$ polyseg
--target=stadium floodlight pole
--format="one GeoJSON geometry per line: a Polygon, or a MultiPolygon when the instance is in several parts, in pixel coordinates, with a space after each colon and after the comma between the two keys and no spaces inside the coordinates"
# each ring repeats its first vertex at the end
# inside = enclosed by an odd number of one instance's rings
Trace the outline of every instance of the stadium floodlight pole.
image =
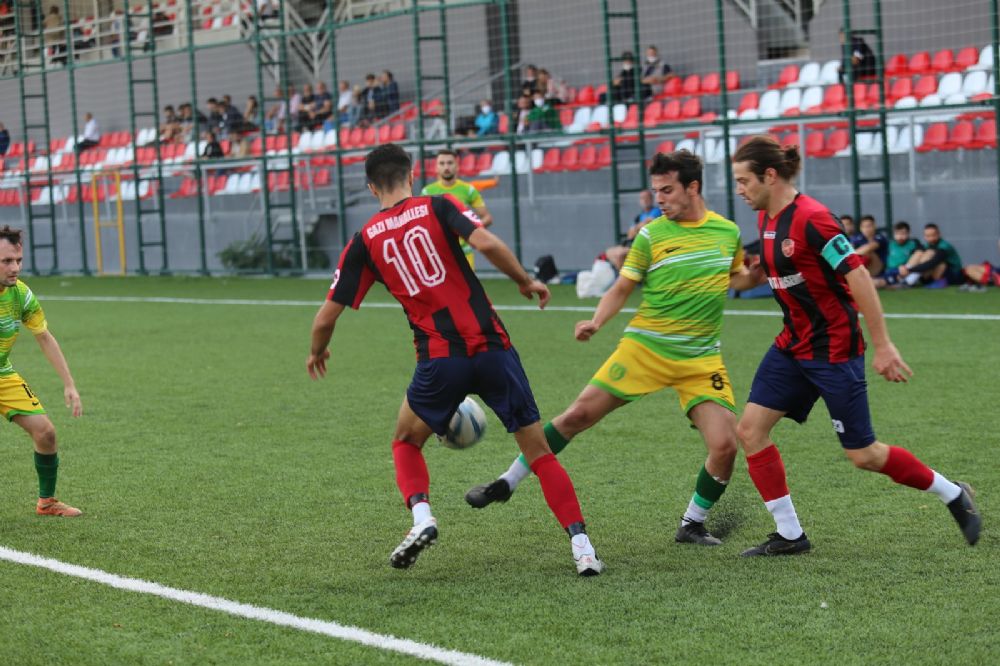
{"type": "Polygon", "coordinates": [[[735,219],[735,206],[733,184],[733,179],[728,172],[731,157],[730,144],[730,120],[728,116],[729,104],[727,86],[728,71],[727,66],[725,40],[725,18],[723,0],[716,0],[717,34],[719,65],[722,79],[721,94],[721,112],[724,148],[723,175],[726,187],[727,217],[730,221],[735,219]]]}
{"type": "MultiPolygon", "coordinates": [[[[854,219],[859,220],[861,213],[861,195],[859,177],[859,157],[857,151],[857,123],[856,110],[853,97],[854,78],[852,58],[852,45],[853,35],[851,26],[850,7],[850,0],[843,0],[843,20],[844,42],[842,46],[842,58],[846,87],[852,90],[849,100],[850,104],[847,110],[849,123],[850,153],[853,186],[853,211],[854,219]]],[[[884,89],[884,85],[879,85],[880,89],[884,89]]]]}
{"type": "Polygon", "coordinates": [[[508,149],[511,165],[511,197],[514,243],[514,252],[517,259],[523,263],[522,254],[520,219],[519,208],[519,185],[516,170],[516,125],[513,121],[511,104],[512,100],[512,90],[510,48],[510,32],[508,4],[508,0],[497,0],[498,7],[500,12],[501,38],[501,49],[503,54],[504,90],[506,112],[510,121],[508,125],[508,149]]]}
{"type": "MultiPolygon", "coordinates": [[[[196,147],[199,145],[201,129],[199,119],[197,87],[197,72],[196,51],[194,47],[194,27],[193,0],[185,0],[185,16],[187,23],[186,29],[188,62],[193,123],[193,132],[196,147]]],[[[205,220],[205,208],[203,174],[201,166],[201,156],[196,148],[192,165],[196,188],[199,245],[200,249],[200,272],[204,275],[208,275],[205,220]]]]}
{"type": "MultiPolygon", "coordinates": [[[[82,181],[79,166],[74,161],[74,186],[77,192],[77,205],[79,225],[81,258],[82,274],[90,275],[87,250],[85,211],[83,197],[81,193],[82,181]]],[[[76,95],[74,39],[67,39],[67,55],[68,59],[67,74],[69,90],[71,119],[74,143],[74,155],[76,138],[79,134],[79,123],[77,114],[76,95]]],[[[72,31],[69,21],[70,9],[69,0],[63,0],[63,13],[65,24],[65,35],[71,35],[72,31]]]]}
{"type": "MultiPolygon", "coordinates": [[[[348,239],[348,231],[346,221],[346,213],[344,177],[343,152],[340,143],[340,115],[338,110],[334,115],[334,126],[337,139],[334,150],[337,185],[337,210],[341,249],[347,246],[348,239]]],[[[328,36],[328,47],[330,55],[331,71],[331,76],[334,86],[331,90],[337,90],[338,74],[337,49],[337,27],[335,15],[336,0],[326,0],[326,28],[328,36]]]]}
{"type": "MultiPolygon", "coordinates": [[[[992,47],[993,51],[992,66],[993,80],[992,101],[994,109],[994,116],[992,120],[994,124],[1000,122],[1000,56],[1000,21],[1000,8],[998,8],[998,0],[991,0],[992,47]]],[[[994,149],[997,171],[998,197],[1000,197],[1000,149],[994,149]]]]}
{"type": "MultiPolygon", "coordinates": [[[[606,80],[605,104],[609,112],[610,121],[609,126],[610,140],[613,145],[615,137],[613,105],[613,76],[612,63],[621,59],[614,58],[611,51],[611,40],[609,16],[609,0],[602,0],[606,80]]],[[[612,242],[616,242],[621,232],[621,219],[618,164],[614,144],[611,148],[612,163],[611,168],[612,190],[612,215],[613,233],[612,242]]]]}

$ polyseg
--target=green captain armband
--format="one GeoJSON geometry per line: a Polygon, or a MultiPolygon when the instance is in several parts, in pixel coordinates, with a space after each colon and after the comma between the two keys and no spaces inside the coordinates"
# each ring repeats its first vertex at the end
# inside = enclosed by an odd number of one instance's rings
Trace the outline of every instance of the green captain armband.
{"type": "Polygon", "coordinates": [[[842,234],[838,234],[829,240],[820,253],[823,257],[833,269],[837,268],[847,256],[854,254],[854,249],[846,237],[842,234]]]}

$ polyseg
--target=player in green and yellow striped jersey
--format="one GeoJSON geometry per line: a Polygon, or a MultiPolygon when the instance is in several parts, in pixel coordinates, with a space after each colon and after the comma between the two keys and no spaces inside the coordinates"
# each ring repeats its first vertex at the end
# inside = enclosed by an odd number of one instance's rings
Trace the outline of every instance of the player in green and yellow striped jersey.
{"type": "Polygon", "coordinates": [[[6,225],[0,231],[0,415],[17,424],[30,435],[34,443],[34,459],[39,482],[39,499],[35,508],[38,514],[70,517],[82,515],[80,510],[65,504],[54,497],[58,464],[57,447],[55,429],[40,401],[21,376],[17,374],[9,360],[9,355],[22,325],[32,333],[50,364],[54,367],[64,384],[64,398],[74,417],[82,415],[82,403],[64,356],[56,340],[48,330],[45,316],[39,303],[28,286],[18,279],[23,259],[21,232],[6,225]]]}
{"type": "MultiPolygon", "coordinates": [[[[746,268],[737,225],[707,209],[701,193],[703,167],[700,159],[686,150],[667,154],[656,154],[650,169],[652,189],[662,216],[644,226],[636,236],[617,281],[601,299],[592,319],[576,323],[575,338],[585,342],[620,311],[636,285],[641,283],[643,299],[639,310],[629,323],[616,351],[609,357],[570,407],[543,427],[550,447],[557,454],[570,440],[619,407],[669,386],[677,392],[684,412],[701,433],[709,454],[696,480],[695,489],[674,540],[713,546],[722,543],[703,526],[709,509],[719,500],[730,479],[737,450],[735,407],[731,384],[720,353],[722,314],[728,288],[747,289],[760,283],[760,267],[746,268]]],[[[520,457],[497,481],[470,489],[465,500],[480,509],[495,501],[506,501],[530,470],[520,457]]]]}
{"type": "MultiPolygon", "coordinates": [[[[473,185],[457,178],[458,170],[458,156],[456,152],[450,149],[441,149],[436,156],[436,168],[438,180],[423,187],[421,195],[439,195],[450,194],[468,208],[474,211],[482,223],[482,227],[489,227],[493,221],[492,216],[487,208],[481,195],[473,185]]],[[[473,249],[463,239],[459,239],[460,244],[471,267],[475,268],[473,249]]]]}

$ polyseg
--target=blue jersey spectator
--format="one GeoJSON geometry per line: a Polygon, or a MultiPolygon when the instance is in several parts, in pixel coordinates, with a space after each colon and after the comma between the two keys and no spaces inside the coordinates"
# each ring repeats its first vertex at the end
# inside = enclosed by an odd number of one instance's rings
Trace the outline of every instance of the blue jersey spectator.
{"type": "Polygon", "coordinates": [[[482,100],[480,104],[480,108],[479,112],[475,118],[476,136],[482,136],[489,135],[498,133],[499,118],[497,113],[493,110],[489,100],[482,100]]]}

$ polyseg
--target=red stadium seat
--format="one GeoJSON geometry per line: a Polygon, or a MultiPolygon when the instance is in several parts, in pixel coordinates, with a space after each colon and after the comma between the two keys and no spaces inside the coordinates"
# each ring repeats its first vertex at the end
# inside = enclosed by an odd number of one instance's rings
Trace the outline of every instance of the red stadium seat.
{"type": "Polygon", "coordinates": [[[542,164],[536,171],[542,173],[560,171],[560,152],[559,148],[550,148],[545,151],[542,164]]]}
{"type": "Polygon", "coordinates": [[[596,168],[598,169],[602,169],[610,167],[612,162],[611,149],[610,144],[602,144],[598,150],[596,168]]]}
{"type": "Polygon", "coordinates": [[[811,157],[821,157],[825,156],[825,135],[821,132],[810,132],[806,137],[805,148],[805,155],[811,157]]]}
{"type": "Polygon", "coordinates": [[[739,103],[737,110],[738,114],[740,114],[749,109],[756,109],[759,105],[759,92],[752,91],[743,95],[739,103]]]}
{"type": "Polygon", "coordinates": [[[401,122],[400,123],[396,123],[391,126],[390,139],[393,142],[401,142],[406,140],[406,125],[401,122]]]}
{"type": "Polygon", "coordinates": [[[726,87],[727,91],[731,91],[738,90],[741,85],[739,72],[735,70],[731,70],[726,72],[726,87]]]}
{"type": "Polygon", "coordinates": [[[769,89],[778,89],[783,88],[798,80],[799,74],[799,65],[789,64],[782,69],[776,82],[768,86],[769,89]]]}
{"type": "MultiPolygon", "coordinates": [[[[906,55],[901,53],[891,56],[885,66],[884,76],[887,78],[902,76],[907,74],[908,59],[906,55]]],[[[978,53],[977,55],[977,63],[978,61],[978,53]]]]}
{"type": "Polygon", "coordinates": [[[897,101],[902,98],[913,94],[912,78],[906,76],[894,80],[891,84],[887,92],[886,101],[887,105],[892,106],[897,101]]]}
{"type": "Polygon", "coordinates": [[[844,129],[836,129],[825,139],[824,156],[833,156],[850,145],[850,136],[848,131],[844,129]]]}
{"type": "Polygon", "coordinates": [[[976,129],[972,145],[969,147],[980,148],[997,148],[997,130],[995,120],[990,119],[981,122],[976,129]]]}
{"type": "Polygon", "coordinates": [[[580,170],[579,161],[579,149],[575,146],[571,146],[562,152],[560,159],[560,170],[569,171],[576,171],[580,170]]]}
{"type": "Polygon", "coordinates": [[[978,147],[975,141],[975,128],[972,122],[967,120],[963,120],[955,123],[951,129],[948,143],[952,149],[969,149],[978,147]]]}
{"type": "Polygon", "coordinates": [[[489,152],[485,152],[480,154],[476,162],[476,173],[482,173],[488,171],[492,168],[493,154],[489,152]]]}
{"type": "Polygon", "coordinates": [[[979,52],[977,48],[973,46],[969,46],[959,50],[955,58],[955,71],[961,71],[978,64],[979,52]]]}
{"type": "Polygon", "coordinates": [[[580,152],[577,170],[597,170],[597,150],[595,144],[586,144],[580,152]]]}
{"type": "Polygon", "coordinates": [[[932,73],[931,58],[929,51],[921,51],[914,54],[909,60],[907,67],[907,71],[908,75],[927,74],[932,73]]]}
{"type": "Polygon", "coordinates": [[[657,145],[655,153],[662,153],[666,154],[674,151],[675,147],[674,141],[670,140],[665,140],[657,145]]]}
{"type": "Polygon", "coordinates": [[[510,121],[509,116],[505,113],[498,114],[499,119],[498,126],[498,132],[501,134],[505,134],[509,133],[510,127],[510,121]]]}
{"type": "Polygon", "coordinates": [[[700,98],[695,97],[687,100],[683,103],[681,110],[681,115],[682,119],[687,120],[696,119],[700,117],[702,113],[700,98]]]}
{"type": "Polygon", "coordinates": [[[681,90],[681,95],[695,95],[700,94],[701,84],[701,77],[697,74],[691,74],[684,78],[681,90]]]}
{"type": "Polygon", "coordinates": [[[719,72],[711,72],[704,76],[701,81],[700,91],[702,94],[715,95],[721,93],[721,78],[719,72]]]}
{"type": "Polygon", "coordinates": [[[922,144],[916,147],[916,151],[922,153],[937,150],[946,150],[945,146],[948,144],[948,129],[946,124],[942,122],[938,122],[930,125],[925,131],[922,144]]]}
{"type": "Polygon", "coordinates": [[[681,102],[677,99],[671,99],[663,104],[660,120],[661,123],[668,122],[675,122],[680,120],[681,116],[681,102]]]}
{"type": "Polygon", "coordinates": [[[459,161],[459,175],[466,178],[472,177],[478,175],[478,171],[476,169],[476,155],[472,152],[463,154],[459,161]]]}
{"type": "Polygon", "coordinates": [[[392,129],[390,125],[383,125],[378,128],[378,143],[380,144],[389,143],[391,140],[391,131],[392,129]]]}
{"type": "Polygon", "coordinates": [[[912,94],[919,100],[931,94],[936,93],[938,86],[937,76],[932,75],[922,75],[913,87],[912,94]]]}
{"type": "Polygon", "coordinates": [[[578,93],[575,104],[581,106],[589,106],[597,103],[597,98],[593,86],[589,85],[582,86],[578,93]]]}
{"type": "Polygon", "coordinates": [[[325,169],[321,169],[314,172],[313,177],[313,185],[316,187],[326,187],[330,185],[331,181],[331,176],[329,170],[325,169]]]}
{"type": "Polygon", "coordinates": [[[683,80],[679,77],[675,76],[664,83],[662,92],[658,96],[659,98],[674,97],[681,95],[682,91],[683,80]]]}
{"type": "Polygon", "coordinates": [[[953,71],[958,71],[955,66],[954,52],[950,49],[943,49],[934,54],[931,63],[931,70],[935,73],[941,74],[953,71]]]}
{"type": "Polygon", "coordinates": [[[836,113],[842,111],[846,108],[846,94],[845,87],[841,84],[836,84],[827,87],[824,91],[824,95],[823,100],[820,106],[821,111],[825,113],[836,113]]]}

